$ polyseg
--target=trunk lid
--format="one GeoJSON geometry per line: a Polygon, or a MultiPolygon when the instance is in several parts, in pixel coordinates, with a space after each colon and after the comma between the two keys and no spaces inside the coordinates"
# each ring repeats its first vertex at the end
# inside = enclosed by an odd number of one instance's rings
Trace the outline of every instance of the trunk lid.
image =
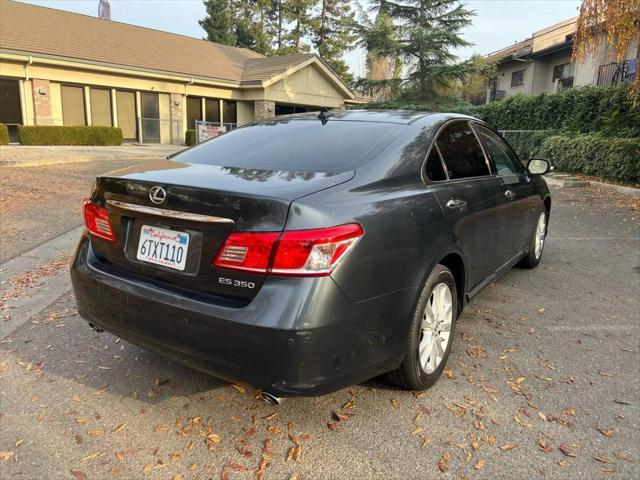
{"type": "Polygon", "coordinates": [[[232,231],[280,232],[284,229],[290,204],[293,200],[353,179],[354,172],[330,173],[283,171],[218,166],[186,163],[174,160],[161,160],[140,164],[97,177],[91,200],[107,209],[116,238],[115,244],[98,238],[92,242],[98,258],[112,267],[144,280],[180,290],[193,295],[219,295],[251,299],[258,292],[265,276],[214,268],[212,262],[217,252],[232,231]],[[189,239],[183,271],[137,259],[141,236],[147,238],[143,233],[143,226],[189,234],[189,239]],[[165,193],[165,200],[157,204],[150,199],[150,189],[160,187],[165,193]]]}

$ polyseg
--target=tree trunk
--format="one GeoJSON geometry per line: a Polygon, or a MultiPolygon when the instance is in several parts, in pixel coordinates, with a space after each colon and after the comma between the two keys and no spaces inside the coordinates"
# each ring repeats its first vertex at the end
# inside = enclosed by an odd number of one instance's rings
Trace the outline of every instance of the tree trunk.
{"type": "Polygon", "coordinates": [[[324,43],[325,37],[325,33],[326,11],[326,1],[328,0],[323,0],[322,3],[321,17],[320,34],[317,48],[321,54],[322,56],[322,52],[321,50],[324,43]]]}
{"type": "Polygon", "coordinates": [[[278,23],[277,42],[277,46],[278,52],[280,52],[282,48],[282,21],[283,17],[282,12],[282,0],[278,0],[278,23]]]}

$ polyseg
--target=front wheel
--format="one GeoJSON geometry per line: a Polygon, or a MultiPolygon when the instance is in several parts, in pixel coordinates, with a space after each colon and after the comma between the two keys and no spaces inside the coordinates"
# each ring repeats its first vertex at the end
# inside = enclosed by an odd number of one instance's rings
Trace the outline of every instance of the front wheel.
{"type": "Polygon", "coordinates": [[[523,257],[518,264],[518,267],[531,269],[536,267],[539,263],[541,259],[546,238],[547,230],[547,216],[546,211],[541,212],[533,234],[529,250],[526,256],[523,257]]]}
{"type": "Polygon", "coordinates": [[[455,280],[450,270],[442,265],[437,265],[429,276],[418,301],[412,320],[404,360],[398,369],[390,373],[389,377],[392,382],[404,388],[415,390],[423,390],[434,384],[442,373],[451,349],[455,330],[455,323],[457,316],[457,296],[455,280]]]}

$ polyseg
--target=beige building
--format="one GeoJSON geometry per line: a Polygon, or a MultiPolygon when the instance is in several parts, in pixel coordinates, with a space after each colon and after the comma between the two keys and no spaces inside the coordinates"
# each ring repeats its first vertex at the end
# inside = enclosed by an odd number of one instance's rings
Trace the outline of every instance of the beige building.
{"type": "Polygon", "coordinates": [[[556,92],[564,88],[589,85],[612,85],[633,80],[637,70],[638,40],[637,37],[626,53],[625,60],[619,64],[612,61],[613,54],[605,47],[597,55],[586,58],[584,62],[576,63],[572,62],[573,38],[576,32],[577,16],[534,33],[528,38],[511,46],[488,55],[487,58],[498,63],[498,74],[496,80],[490,84],[487,94],[487,101],[501,99],[517,94],[535,95],[544,92],[556,92]]]}
{"type": "Polygon", "coordinates": [[[0,0],[0,122],[10,125],[10,135],[15,139],[18,125],[104,125],[121,127],[126,141],[154,143],[182,143],[187,128],[194,128],[196,119],[225,125],[230,128],[261,118],[327,107],[336,109],[353,100],[354,94],[319,57],[313,54],[302,54],[280,57],[266,57],[255,52],[170,33],[7,0],[0,0]]]}

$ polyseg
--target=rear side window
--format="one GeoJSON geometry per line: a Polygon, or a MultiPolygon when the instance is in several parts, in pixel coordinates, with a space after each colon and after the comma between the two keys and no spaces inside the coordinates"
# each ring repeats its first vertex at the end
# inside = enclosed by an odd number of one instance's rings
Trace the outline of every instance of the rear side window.
{"type": "Polygon", "coordinates": [[[475,125],[478,131],[478,135],[494,163],[497,174],[501,176],[513,174],[518,174],[521,170],[519,162],[515,154],[506,143],[499,138],[494,132],[482,125],[475,125]]]}
{"type": "Polygon", "coordinates": [[[321,120],[313,119],[294,119],[278,120],[242,127],[210,140],[175,157],[178,161],[230,167],[288,171],[296,171],[338,173],[355,169],[372,159],[386,146],[397,137],[404,125],[400,124],[330,120],[323,125],[321,120]]]}
{"type": "Polygon", "coordinates": [[[489,175],[490,173],[483,151],[474,134],[467,122],[460,121],[450,124],[443,129],[438,136],[436,143],[439,149],[449,174],[449,179],[456,179],[483,176],[489,175]]]}
{"type": "Polygon", "coordinates": [[[425,172],[427,177],[432,181],[442,181],[447,179],[446,173],[445,173],[441,159],[436,147],[434,146],[431,150],[427,159],[425,166],[425,172]]]}

